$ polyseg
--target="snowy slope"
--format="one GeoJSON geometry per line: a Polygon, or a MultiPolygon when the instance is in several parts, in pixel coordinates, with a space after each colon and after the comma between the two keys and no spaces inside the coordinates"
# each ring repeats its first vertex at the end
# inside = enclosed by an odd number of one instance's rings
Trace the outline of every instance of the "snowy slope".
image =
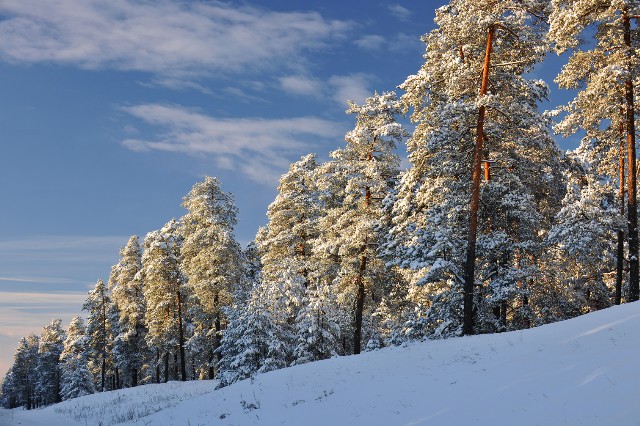
{"type": "Polygon", "coordinates": [[[116,421],[138,425],[489,425],[640,425],[640,303],[632,303],[586,315],[572,320],[524,331],[415,343],[405,347],[385,349],[357,356],[338,358],[277,371],[215,391],[215,382],[194,382],[153,385],[79,398],[40,410],[0,410],[0,425],[109,425],[116,421]]]}

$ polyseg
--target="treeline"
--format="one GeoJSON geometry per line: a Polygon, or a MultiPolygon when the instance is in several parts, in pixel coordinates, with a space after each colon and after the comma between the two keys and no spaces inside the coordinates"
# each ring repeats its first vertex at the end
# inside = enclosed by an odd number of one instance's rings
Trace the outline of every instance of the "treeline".
{"type": "Polygon", "coordinates": [[[346,145],[330,154],[330,161],[321,163],[311,154],[292,164],[280,180],[277,197],[267,210],[268,224],[259,230],[254,243],[243,251],[233,237],[237,211],[232,198],[213,177],[196,184],[182,202],[188,213],[139,241],[134,235],[127,243],[106,284],[99,280],[83,306],[88,319],[74,318],[66,332],[57,319],[40,334],[23,338],[2,386],[2,401],[6,407],[43,405],[95,392],[170,380],[219,379],[221,387],[259,373],[335,356],[354,354],[417,339],[514,330],[556,321],[638,298],[638,259],[634,84],[640,62],[636,59],[638,2],[511,0],[488,2],[456,0],[436,11],[437,29],[422,38],[426,44],[425,65],[399,87],[405,92],[399,99],[394,93],[375,94],[360,105],[351,103],[347,112],[355,115],[356,127],[345,135],[346,145]],[[580,89],[574,102],[563,108],[555,130],[565,134],[585,132],[579,148],[564,155],[551,136],[553,114],[538,111],[549,90],[543,81],[531,79],[531,71],[553,49],[574,51],[556,81],[563,87],[580,89]],[[410,167],[401,173],[397,147],[405,140],[410,167]],[[396,120],[407,115],[416,127],[410,136],[396,120]],[[577,43],[582,32],[596,37],[588,44],[577,43]]]}

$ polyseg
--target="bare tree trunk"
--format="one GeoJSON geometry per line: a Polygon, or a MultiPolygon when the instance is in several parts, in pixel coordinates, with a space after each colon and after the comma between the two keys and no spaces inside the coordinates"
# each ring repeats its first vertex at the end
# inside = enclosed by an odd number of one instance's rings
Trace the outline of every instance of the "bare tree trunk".
{"type": "MultiPolygon", "coordinates": [[[[465,335],[470,335],[474,333],[473,300],[474,289],[478,212],[480,183],[481,179],[481,166],[483,149],[484,129],[484,121],[487,108],[483,105],[479,108],[476,133],[476,141],[474,152],[471,199],[470,202],[470,214],[468,236],[468,243],[466,261],[465,265],[463,333],[465,335]]],[[[489,27],[488,32],[480,96],[486,95],[488,90],[489,70],[493,39],[495,32],[495,25],[489,27]]]]}
{"type": "MultiPolygon", "coordinates": [[[[622,285],[624,270],[624,230],[620,229],[617,233],[617,254],[616,277],[615,292],[614,303],[617,305],[621,304],[622,296],[622,285]]],[[[621,120],[620,127],[620,133],[621,139],[620,144],[619,167],[619,191],[618,195],[620,206],[620,212],[621,216],[624,216],[625,210],[625,163],[624,140],[624,124],[621,120]]]]}
{"type": "MultiPolygon", "coordinates": [[[[635,119],[634,96],[633,78],[631,75],[631,64],[629,63],[628,75],[625,84],[626,116],[627,146],[628,171],[627,176],[627,190],[628,196],[627,201],[629,256],[629,266],[630,270],[629,281],[629,302],[638,300],[640,291],[639,280],[638,237],[638,221],[636,199],[636,158],[635,135],[635,119]]],[[[624,41],[627,49],[628,55],[631,55],[631,39],[630,18],[626,10],[623,15],[624,37],[624,41]]]]}
{"type": "Polygon", "coordinates": [[[363,316],[364,300],[365,296],[364,279],[364,273],[366,269],[367,260],[366,251],[367,244],[365,239],[365,244],[362,245],[360,252],[361,256],[358,276],[356,280],[357,284],[356,313],[355,311],[354,343],[354,354],[361,354],[361,339],[363,316]]]}
{"type": "Polygon", "coordinates": [[[156,383],[160,383],[160,351],[158,350],[156,350],[156,383]]]}
{"type": "Polygon", "coordinates": [[[164,355],[164,383],[167,383],[169,379],[169,353],[167,350],[164,355]]]}
{"type": "Polygon", "coordinates": [[[101,373],[101,392],[104,392],[106,376],[106,361],[104,353],[102,354],[101,373]]]}

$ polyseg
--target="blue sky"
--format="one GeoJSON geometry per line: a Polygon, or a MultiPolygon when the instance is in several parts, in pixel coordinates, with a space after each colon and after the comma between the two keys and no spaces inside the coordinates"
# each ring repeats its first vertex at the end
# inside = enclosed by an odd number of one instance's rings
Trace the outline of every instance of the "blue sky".
{"type": "MultiPolygon", "coordinates": [[[[347,98],[359,102],[374,91],[391,91],[421,67],[424,48],[418,37],[433,28],[434,9],[446,1],[399,1],[394,3],[359,0],[317,2],[274,0],[258,2],[103,0],[4,0],[0,5],[0,130],[2,137],[0,164],[3,206],[0,210],[0,375],[7,370],[19,337],[36,331],[57,316],[67,325],[98,278],[107,279],[111,267],[118,259],[118,250],[132,234],[143,235],[184,214],[180,200],[204,175],[219,176],[225,190],[234,193],[240,213],[236,236],[244,244],[252,240],[258,227],[266,222],[265,209],[275,196],[278,176],[286,171],[289,163],[312,151],[322,157],[343,144],[344,133],[353,126],[353,118],[344,113],[347,98]]],[[[551,83],[560,62],[555,57],[535,73],[551,83]]],[[[554,92],[552,102],[565,101],[554,92]]]]}

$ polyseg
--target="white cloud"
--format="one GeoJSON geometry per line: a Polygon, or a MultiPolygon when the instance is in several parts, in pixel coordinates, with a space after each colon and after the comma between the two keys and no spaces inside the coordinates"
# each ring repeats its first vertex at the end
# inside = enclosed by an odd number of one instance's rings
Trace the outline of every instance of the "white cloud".
{"type": "Polygon", "coordinates": [[[314,78],[301,75],[293,75],[279,78],[279,83],[282,90],[295,95],[318,96],[323,90],[323,84],[318,80],[314,78]]]}
{"type": "Polygon", "coordinates": [[[365,35],[358,39],[354,42],[357,46],[363,49],[370,50],[378,50],[382,48],[386,44],[386,40],[383,36],[377,35],[365,35]]]}
{"type": "MultiPolygon", "coordinates": [[[[352,24],[346,21],[328,20],[316,12],[274,12],[251,6],[239,6],[217,1],[189,2],[167,0],[147,1],[123,0],[3,0],[0,4],[0,13],[5,17],[0,23],[0,55],[4,60],[18,63],[51,62],[71,64],[90,69],[110,68],[151,72],[166,77],[202,75],[221,72],[234,72],[267,68],[289,63],[298,67],[303,52],[324,47],[347,33],[352,24]]],[[[161,81],[176,83],[170,79],[161,81]]]]}
{"type": "Polygon", "coordinates": [[[319,140],[339,137],[343,129],[331,121],[310,117],[275,119],[253,118],[217,118],[206,115],[201,112],[174,105],[147,104],[122,108],[125,112],[149,124],[155,125],[162,129],[154,140],[128,139],[121,142],[125,147],[137,151],[155,150],[191,154],[202,154],[211,156],[219,167],[232,170],[237,170],[253,181],[272,185],[295,157],[306,152],[310,142],[319,140]]]}
{"type": "Polygon", "coordinates": [[[332,76],[329,80],[329,84],[333,90],[333,99],[342,105],[346,107],[348,99],[349,100],[359,104],[363,104],[365,99],[374,93],[369,88],[372,78],[370,75],[359,73],[342,76],[332,76]]]}
{"type": "Polygon", "coordinates": [[[412,14],[410,10],[398,4],[391,4],[393,5],[388,5],[388,8],[392,15],[401,20],[406,20],[410,18],[412,14]]]}

